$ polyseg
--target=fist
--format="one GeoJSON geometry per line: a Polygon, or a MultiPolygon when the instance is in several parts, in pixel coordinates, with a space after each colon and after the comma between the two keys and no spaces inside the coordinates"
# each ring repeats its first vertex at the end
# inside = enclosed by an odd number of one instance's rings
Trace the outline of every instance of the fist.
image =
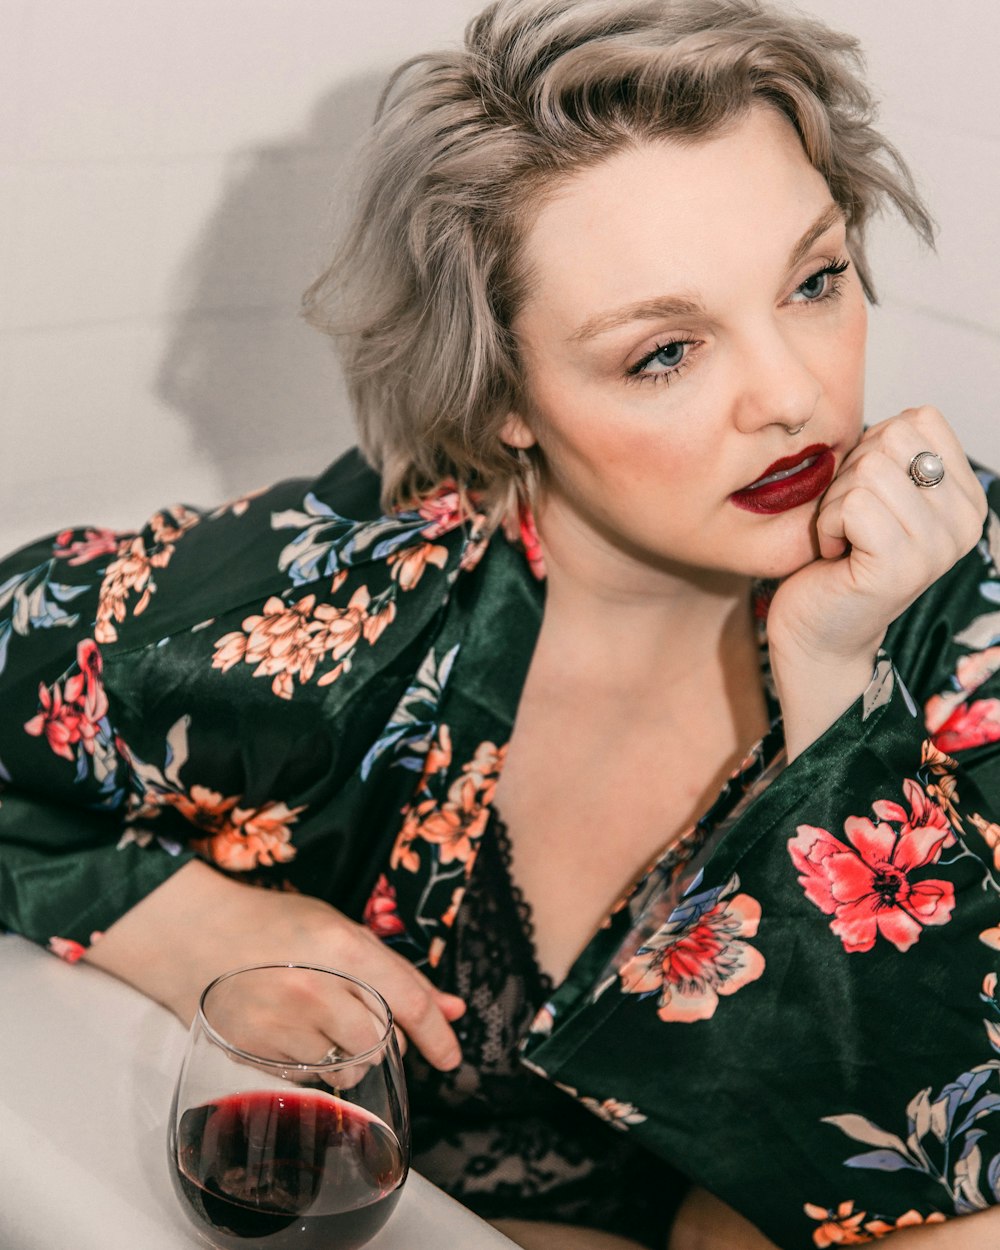
{"type": "Polygon", "coordinates": [[[910,409],[869,428],[843,462],[822,501],[816,523],[820,558],[787,578],[776,593],[769,616],[771,645],[790,648],[817,660],[835,663],[874,657],[889,624],[974,546],[980,537],[987,512],[986,497],[953,431],[938,410],[925,406],[910,409]],[[933,488],[918,487],[909,475],[912,458],[927,450],[939,456],[945,466],[945,478],[933,488]]]}

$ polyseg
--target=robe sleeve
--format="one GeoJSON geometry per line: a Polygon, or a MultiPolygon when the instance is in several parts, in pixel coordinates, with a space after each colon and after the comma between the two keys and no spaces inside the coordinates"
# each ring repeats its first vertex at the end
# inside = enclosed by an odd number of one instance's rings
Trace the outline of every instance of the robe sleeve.
{"type": "Polygon", "coordinates": [[[207,513],[180,506],[157,513],[136,533],[73,529],[29,547],[0,565],[0,922],[71,957],[194,855],[249,884],[308,892],[342,907],[360,891],[391,837],[414,779],[372,744],[383,743],[392,715],[433,643],[455,578],[481,550],[452,487],[410,511],[380,515],[377,476],[351,452],[312,481],[290,480],[207,513]]]}
{"type": "MultiPolygon", "coordinates": [[[[21,550],[0,563],[0,921],[73,961],[94,937],[192,857],[182,846],[129,836],[124,819],[135,784],[126,747],[117,729],[105,686],[102,636],[109,638],[129,596],[136,603],[155,586],[149,554],[157,550],[153,530],[167,528],[167,514],[160,514],[150,530],[124,533],[88,528],[64,531],[21,550]]],[[[197,515],[187,509],[169,520],[174,529],[195,522],[197,515]]]]}

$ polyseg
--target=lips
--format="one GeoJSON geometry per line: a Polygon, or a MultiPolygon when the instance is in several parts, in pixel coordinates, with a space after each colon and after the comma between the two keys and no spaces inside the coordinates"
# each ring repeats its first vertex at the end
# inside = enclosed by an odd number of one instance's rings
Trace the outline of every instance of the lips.
{"type": "Polygon", "coordinates": [[[730,497],[735,506],[747,511],[771,515],[783,512],[810,502],[822,495],[833,479],[836,463],[832,450],[826,444],[815,444],[794,455],[775,461],[751,484],[733,493],[730,497]]]}

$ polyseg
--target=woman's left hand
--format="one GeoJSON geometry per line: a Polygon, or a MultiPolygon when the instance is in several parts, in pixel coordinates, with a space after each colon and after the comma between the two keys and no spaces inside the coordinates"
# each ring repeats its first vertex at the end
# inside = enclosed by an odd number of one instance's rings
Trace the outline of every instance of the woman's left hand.
{"type": "Polygon", "coordinates": [[[923,405],[869,428],[845,459],[821,503],[816,523],[820,557],[787,578],[776,592],[768,618],[771,659],[783,713],[790,760],[817,738],[864,690],[872,676],[875,658],[889,624],[975,545],[981,534],[987,510],[985,495],[953,431],[938,410],[923,405]],[[939,456],[945,467],[945,478],[934,488],[919,488],[908,474],[912,458],[927,450],[939,456]]]}

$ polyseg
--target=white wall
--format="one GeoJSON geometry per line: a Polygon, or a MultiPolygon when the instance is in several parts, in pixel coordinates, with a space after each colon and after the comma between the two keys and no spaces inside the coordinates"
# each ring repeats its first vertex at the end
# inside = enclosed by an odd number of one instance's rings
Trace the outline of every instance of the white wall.
{"type": "MultiPolygon", "coordinates": [[[[65,0],[0,0],[0,550],[60,525],[84,522],[131,525],[168,501],[212,503],[290,473],[313,473],[352,441],[349,415],[328,346],[296,318],[298,295],[322,263],[344,154],[366,125],[385,71],[414,51],[458,38],[480,0],[65,0]]],[[[893,0],[807,0],[801,6],[861,36],[884,101],[883,122],[911,161],[942,228],[938,257],[923,255],[894,221],[879,228],[872,252],[884,302],[873,318],[868,416],[876,420],[910,403],[935,402],[951,416],[973,454],[1000,466],[997,397],[1000,393],[1000,250],[994,244],[1000,188],[1000,4],[989,0],[893,0]]]]}

